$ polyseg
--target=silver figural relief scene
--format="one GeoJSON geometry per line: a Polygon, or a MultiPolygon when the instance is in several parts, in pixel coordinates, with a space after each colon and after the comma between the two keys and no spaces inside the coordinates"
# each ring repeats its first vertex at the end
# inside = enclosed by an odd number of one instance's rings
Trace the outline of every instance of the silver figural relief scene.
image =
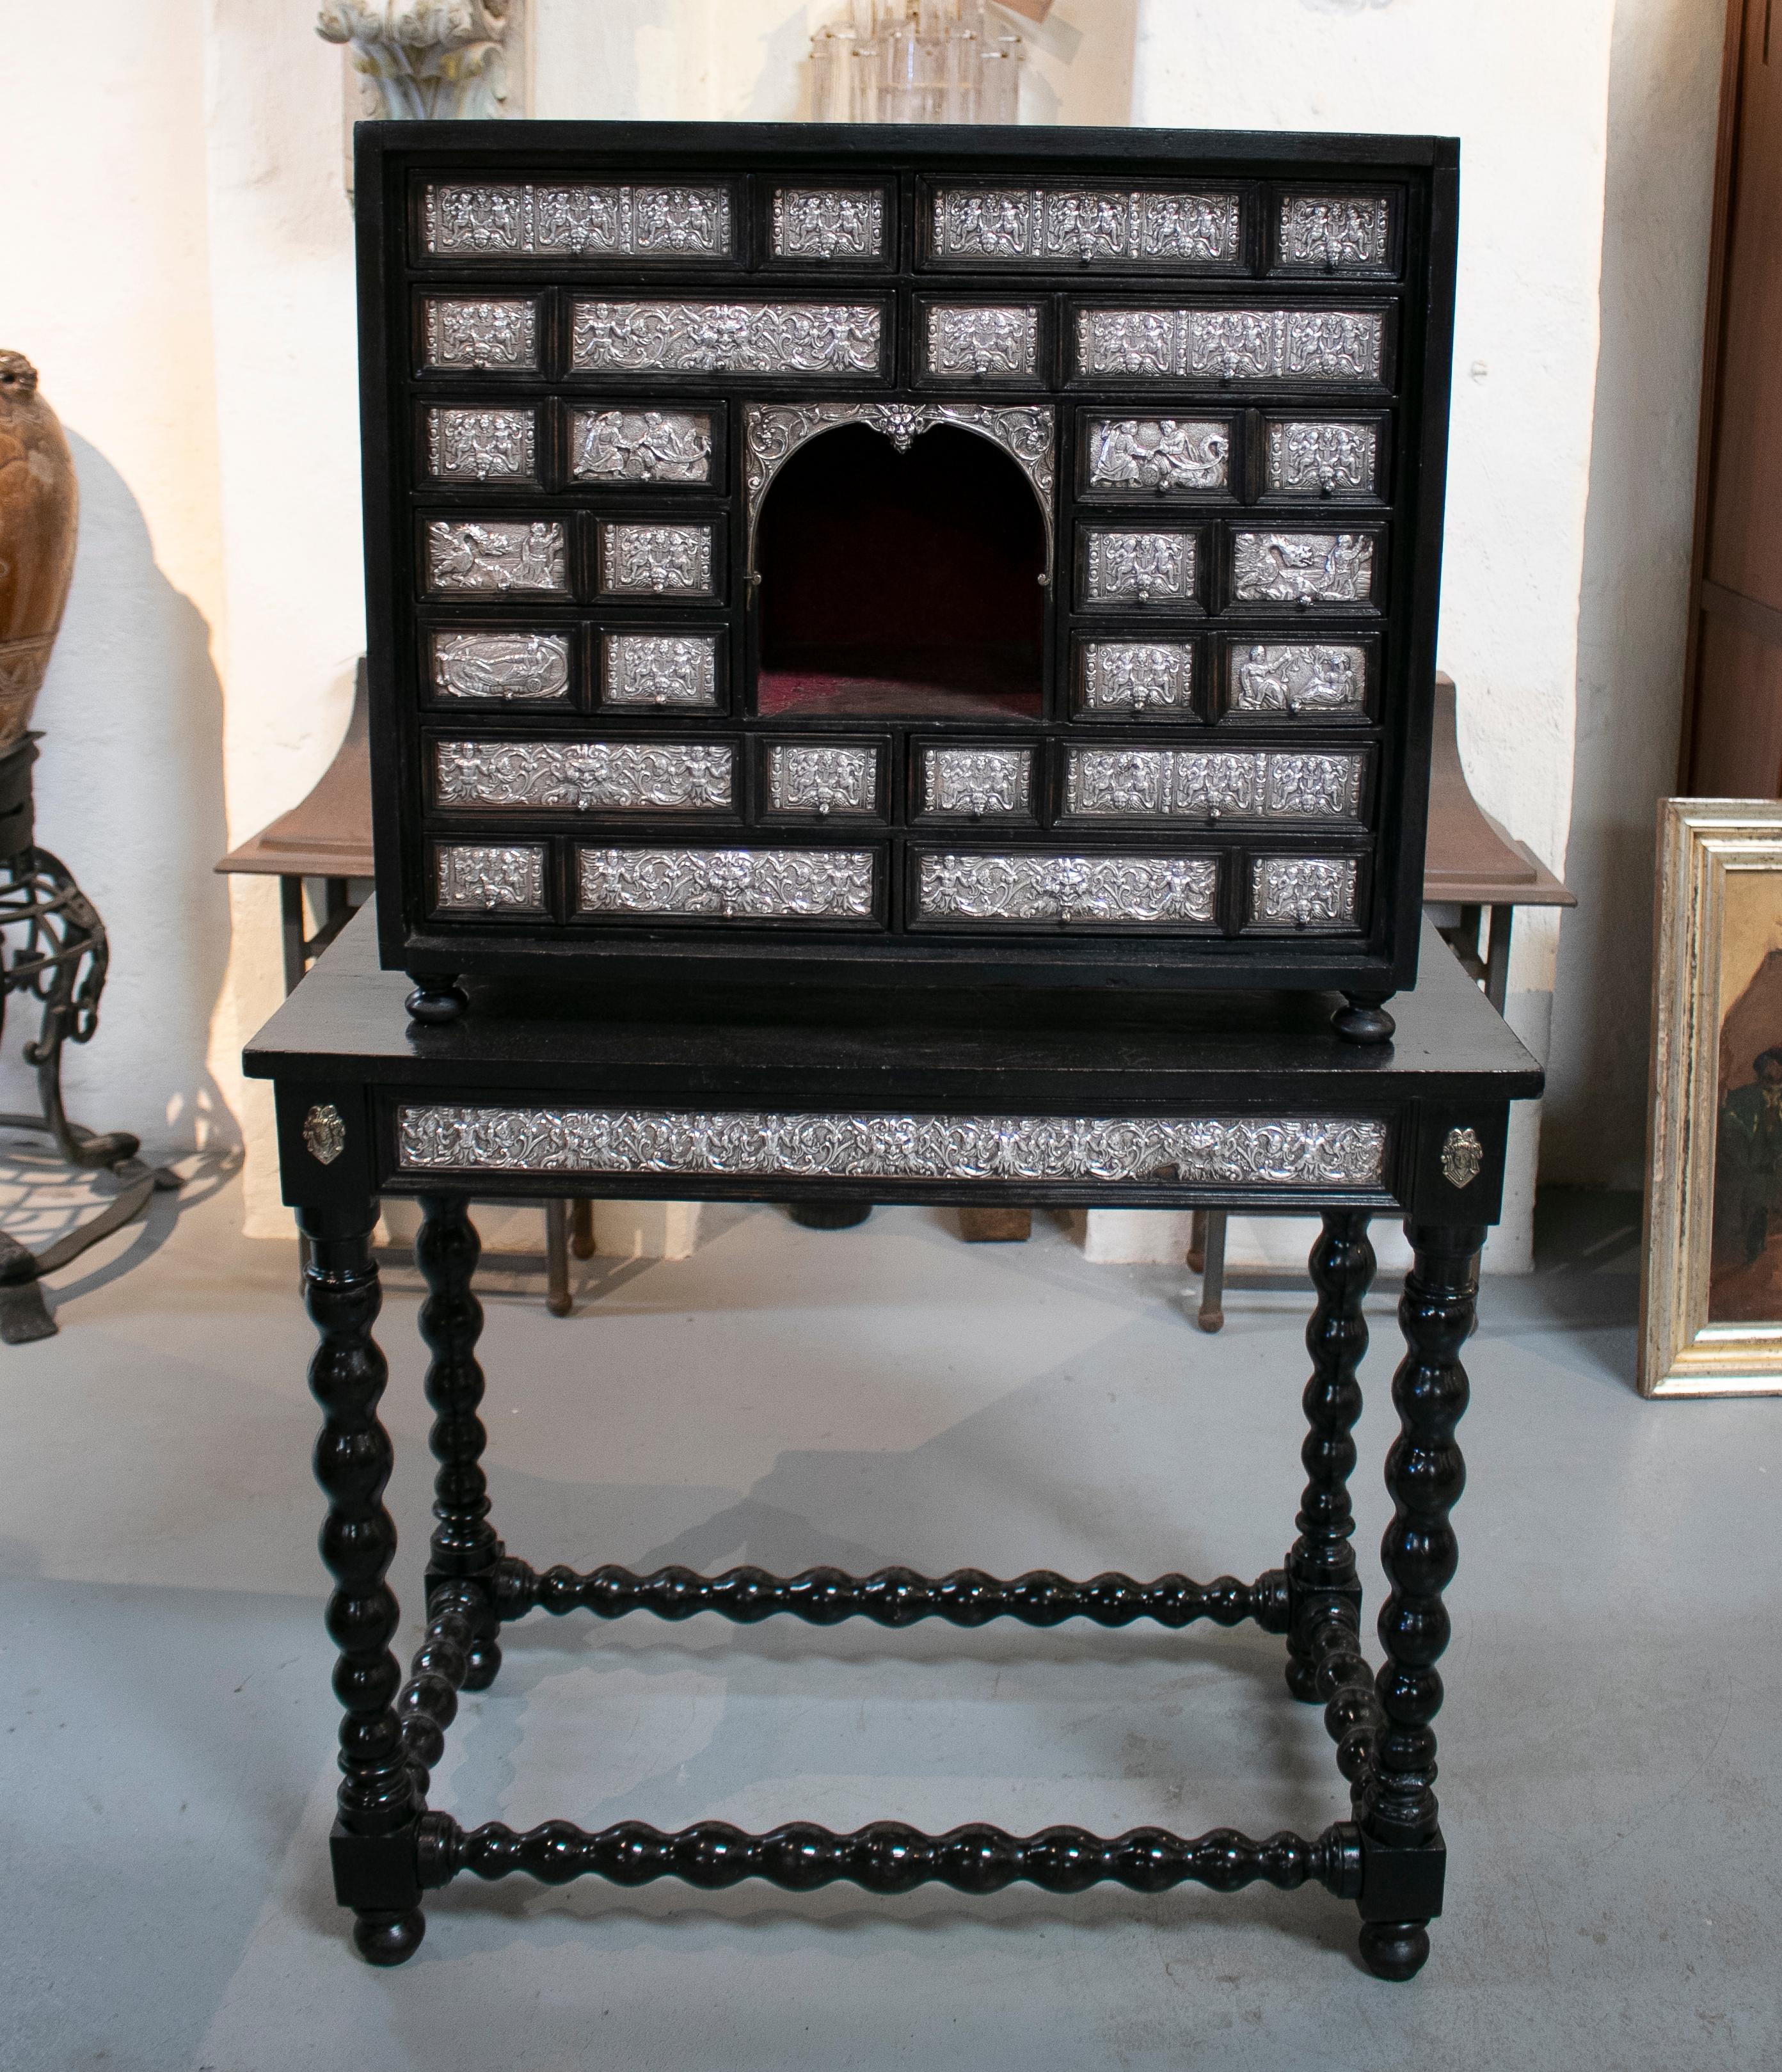
{"type": "Polygon", "coordinates": [[[1323,310],[1089,310],[1078,312],[1077,321],[1078,375],[1247,381],[1287,380],[1323,383],[1377,383],[1382,376],[1385,319],[1378,313],[1323,310]]]}
{"type": "Polygon", "coordinates": [[[959,379],[1032,376],[1037,368],[1039,312],[1032,306],[968,306],[930,305],[926,317],[927,368],[933,376],[959,379]]]}
{"type": "Polygon", "coordinates": [[[717,635],[711,634],[644,635],[608,633],[603,636],[601,702],[609,705],[714,709],[717,704],[717,635]]]}
{"type": "Polygon", "coordinates": [[[1225,490],[1230,483],[1230,428],[1225,421],[1168,418],[1103,418],[1091,419],[1087,426],[1086,487],[1092,491],[1139,491],[1161,495],[1225,490]]]}
{"type": "Polygon", "coordinates": [[[709,413],[675,410],[610,409],[574,411],[571,418],[571,473],[577,480],[647,484],[704,484],[711,479],[713,450],[712,421],[709,413]]]}
{"type": "Polygon", "coordinates": [[[1066,812],[1077,817],[1143,817],[1215,820],[1228,816],[1353,822],[1358,816],[1361,759],[1353,754],[1222,753],[1182,749],[1124,748],[1071,748],[1067,754],[1066,812]]]}
{"type": "Polygon", "coordinates": [[[691,1174],[942,1181],[1086,1181],[1374,1190],[1382,1185],[1387,1143],[1386,1124],[1368,1118],[1079,1117],[498,1108],[416,1104],[398,1110],[398,1159],[404,1171],[691,1174]]]}
{"type": "Polygon", "coordinates": [[[1185,714],[1193,711],[1194,651],[1190,643],[1092,641],[1082,644],[1079,662],[1078,706],[1082,712],[1135,716],[1147,713],[1185,714]]]}
{"type": "Polygon", "coordinates": [[[429,185],[424,203],[425,247],[430,255],[459,257],[505,257],[536,253],[579,257],[725,258],[733,251],[729,192],[722,187],[441,184],[429,185]]]}
{"type": "Polygon", "coordinates": [[[869,919],[872,914],[873,860],[871,852],[798,849],[584,848],[579,853],[580,902],[584,914],[802,920],[869,919]]]}
{"type": "Polygon", "coordinates": [[[876,747],[850,745],[780,744],[770,747],[767,765],[769,805],[774,812],[813,815],[822,819],[833,814],[868,815],[877,813],[879,752],[876,747]]]}
{"type": "Polygon", "coordinates": [[[881,190],[781,187],[774,191],[771,213],[773,253],[776,258],[826,261],[878,258],[884,251],[884,199],[881,190]]]}
{"type": "Polygon", "coordinates": [[[712,529],[708,524],[667,525],[604,521],[598,528],[600,590],[606,594],[708,595],[713,593],[712,529]]]}
{"type": "Polygon", "coordinates": [[[926,745],[922,752],[923,809],[926,814],[975,819],[1025,813],[1029,807],[1033,750],[1029,747],[944,747],[926,745]]]}
{"type": "Polygon", "coordinates": [[[1386,194],[1332,195],[1288,195],[1282,200],[1279,220],[1279,256],[1284,264],[1316,267],[1332,273],[1357,269],[1378,269],[1389,263],[1391,204],[1386,194]]]}
{"type": "Polygon", "coordinates": [[[680,371],[716,373],[872,374],[880,370],[883,314],[877,304],[720,303],[678,301],[578,302],[573,310],[571,362],[573,371],[622,373],[680,371]]]}
{"type": "Polygon", "coordinates": [[[1136,261],[1161,267],[1228,264],[1239,257],[1242,210],[1236,194],[1070,189],[1061,190],[944,188],[934,198],[932,234],[936,257],[1038,264],[1053,260],[1087,264],[1136,261]]]}
{"type": "Polygon", "coordinates": [[[1086,532],[1084,568],[1086,597],[1090,603],[1130,602],[1141,606],[1154,602],[1192,603],[1197,599],[1197,535],[1180,531],[1148,532],[1095,529],[1086,532]]]}
{"type": "Polygon", "coordinates": [[[1356,923],[1358,865],[1353,857],[1328,858],[1276,857],[1254,859],[1252,866],[1250,909],[1251,925],[1291,928],[1353,927],[1356,923]]]}
{"type": "Polygon", "coordinates": [[[1055,922],[1066,924],[1207,923],[1213,920],[1218,868],[1212,859],[1176,857],[924,853],[918,864],[918,906],[922,917],[976,922],[1055,922]]]}
{"type": "Polygon", "coordinates": [[[532,808],[577,812],[725,812],[733,806],[735,750],[728,744],[638,742],[453,742],[434,744],[437,800],[442,808],[532,808]]]}
{"type": "Polygon", "coordinates": [[[1273,494],[1312,496],[1370,495],[1376,491],[1378,431],[1373,423],[1333,421],[1275,421],[1268,426],[1266,487],[1273,494]]]}
{"type": "Polygon", "coordinates": [[[1233,594],[1240,602],[1298,604],[1369,602],[1373,595],[1374,541],[1367,533],[1303,533],[1238,532],[1234,537],[1233,594]]]}
{"type": "Polygon", "coordinates": [[[428,413],[429,471],[434,480],[476,482],[530,480],[535,474],[535,416],[532,409],[484,409],[436,407],[428,413]]]}
{"type": "Polygon", "coordinates": [[[565,527],[560,522],[477,520],[429,522],[425,531],[429,587],[438,592],[501,593],[512,591],[562,591],[567,588],[565,527]]]}
{"type": "Polygon", "coordinates": [[[1350,716],[1362,714],[1365,709],[1366,653],[1360,646],[1315,643],[1256,644],[1234,648],[1230,656],[1229,696],[1231,709],[1246,713],[1350,716]]]}
{"type": "Polygon", "coordinates": [[[441,910],[534,914],[544,911],[544,848],[536,845],[441,845],[436,853],[436,903],[441,910]]]}
{"type": "Polygon", "coordinates": [[[500,701],[556,701],[568,698],[569,672],[569,639],[560,633],[434,633],[431,644],[432,680],[436,692],[448,697],[500,701]]]}
{"type": "Polygon", "coordinates": [[[466,369],[485,372],[531,371],[538,366],[536,306],[532,300],[433,298],[426,304],[426,364],[431,368],[442,370],[466,369]]]}

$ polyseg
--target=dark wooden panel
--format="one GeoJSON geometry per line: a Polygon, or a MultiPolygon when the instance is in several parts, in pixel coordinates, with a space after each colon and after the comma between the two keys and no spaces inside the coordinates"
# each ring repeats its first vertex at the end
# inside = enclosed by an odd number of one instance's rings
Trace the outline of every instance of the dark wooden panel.
{"type": "Polygon", "coordinates": [[[1782,798],[1782,647],[1752,632],[1725,613],[1704,613],[1699,634],[1701,680],[1711,695],[1704,697],[1698,713],[1692,783],[1694,794],[1704,797],[1782,798]]]}

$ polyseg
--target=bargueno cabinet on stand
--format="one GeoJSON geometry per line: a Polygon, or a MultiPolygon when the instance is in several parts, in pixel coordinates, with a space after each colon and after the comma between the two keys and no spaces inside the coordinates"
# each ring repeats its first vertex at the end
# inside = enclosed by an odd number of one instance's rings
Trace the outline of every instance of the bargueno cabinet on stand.
{"type": "Polygon", "coordinates": [[[371,655],[383,956],[416,976],[419,1015],[450,1018],[458,975],[567,972],[599,985],[680,976],[702,994],[729,980],[1342,989],[1346,1031],[1364,1041],[1390,1030],[1377,1004],[1415,975],[1439,566],[1458,173],[1440,140],[1121,131],[667,125],[400,125],[363,129],[358,168],[371,655]]]}

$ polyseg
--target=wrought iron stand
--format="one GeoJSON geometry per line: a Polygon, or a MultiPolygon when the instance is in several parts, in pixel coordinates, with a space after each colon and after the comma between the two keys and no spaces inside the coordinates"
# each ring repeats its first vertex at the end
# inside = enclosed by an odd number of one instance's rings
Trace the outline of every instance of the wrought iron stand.
{"type": "Polygon", "coordinates": [[[31,772],[38,736],[30,735],[0,759],[0,1032],[8,999],[25,994],[42,1003],[38,1035],[24,1046],[25,1061],[35,1069],[42,1113],[0,1112],[0,1127],[47,1133],[63,1159],[76,1169],[109,1174],[118,1191],[100,1211],[38,1253],[0,1229],[0,1342],[19,1345],[55,1335],[59,1330],[43,1300],[40,1281],[142,1212],[154,1191],[178,1188],[178,1176],[142,1161],[138,1138],[126,1132],[97,1133],[68,1121],[60,1079],[64,1045],[92,1039],[108,969],[109,945],[102,919],[59,858],[35,845],[31,772]]]}

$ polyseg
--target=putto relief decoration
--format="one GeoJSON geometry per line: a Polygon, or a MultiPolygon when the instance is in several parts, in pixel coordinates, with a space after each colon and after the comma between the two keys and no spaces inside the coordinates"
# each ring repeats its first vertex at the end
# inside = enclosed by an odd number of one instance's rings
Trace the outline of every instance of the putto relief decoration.
{"type": "Polygon", "coordinates": [[[437,371],[465,369],[490,372],[535,371],[538,367],[537,305],[531,299],[472,299],[431,298],[426,303],[426,365],[437,371]]]}
{"type": "Polygon", "coordinates": [[[774,744],[768,754],[768,791],[770,809],[778,812],[807,814],[822,819],[833,814],[871,815],[878,812],[878,750],[871,746],[774,744]]]}
{"type": "Polygon", "coordinates": [[[565,528],[556,521],[435,520],[426,527],[428,580],[430,589],[440,592],[560,592],[567,589],[565,528]]]}
{"type": "Polygon", "coordinates": [[[600,588],[604,594],[708,596],[713,592],[712,530],[707,524],[662,525],[606,522],[599,526],[600,588]]]}
{"type": "Polygon", "coordinates": [[[1254,859],[1251,868],[1250,923],[1269,927],[1349,927],[1356,925],[1358,864],[1354,857],[1275,857],[1254,859]]]}
{"type": "Polygon", "coordinates": [[[923,811],[929,815],[975,819],[1024,814],[1029,811],[1033,750],[1028,747],[946,747],[927,746],[922,750],[923,811]]]}
{"type": "Polygon", "coordinates": [[[431,640],[432,680],[436,692],[444,697],[469,700],[523,702],[565,701],[569,696],[570,641],[566,635],[536,633],[436,633],[431,640]]]}
{"type": "Polygon", "coordinates": [[[874,860],[869,851],[748,849],[676,849],[630,848],[582,849],[578,857],[581,910],[588,915],[727,919],[856,920],[872,918],[874,860]]]}
{"type": "Polygon", "coordinates": [[[1081,376],[1250,382],[1292,380],[1307,382],[1376,384],[1382,378],[1385,319],[1378,313],[1323,310],[1214,310],[1098,309],[1078,311],[1077,321],[1077,372],[1081,376]]]}
{"type": "Polygon", "coordinates": [[[918,864],[918,906],[922,917],[971,922],[1049,922],[1087,926],[1210,923],[1214,919],[1217,863],[1207,857],[994,853],[924,853],[918,864]]]}
{"type": "Polygon", "coordinates": [[[538,845],[441,845],[436,855],[436,903],[441,911],[538,914],[544,910],[544,850],[538,845]]]}
{"type": "Polygon", "coordinates": [[[1078,707],[1086,713],[1138,716],[1152,711],[1164,715],[1191,713],[1193,708],[1194,649],[1189,643],[1093,641],[1084,643],[1081,653],[1078,707]]]}
{"type": "Polygon", "coordinates": [[[1316,643],[1258,643],[1234,648],[1230,659],[1230,702],[1232,709],[1245,713],[1351,716],[1363,713],[1365,706],[1366,653],[1360,646],[1316,643]]]}
{"type": "Polygon", "coordinates": [[[883,255],[885,236],[884,197],[880,189],[778,187],[774,190],[771,208],[773,253],[776,258],[826,261],[873,260],[883,255]]]}
{"type": "Polygon", "coordinates": [[[717,705],[717,635],[710,634],[651,635],[606,634],[602,639],[602,704],[617,707],[714,708],[717,705]]]}
{"type": "Polygon", "coordinates": [[[708,302],[663,300],[583,302],[573,306],[571,366],[577,372],[643,373],[675,371],[714,373],[876,375],[881,365],[883,316],[878,304],[708,302]]]}
{"type": "Polygon", "coordinates": [[[535,474],[535,418],[531,409],[483,409],[435,408],[428,413],[429,467],[433,479],[481,483],[530,480],[535,474]]]}
{"type": "Polygon", "coordinates": [[[1149,532],[1094,529],[1086,532],[1084,564],[1086,596],[1090,603],[1189,604],[1196,601],[1198,568],[1197,535],[1180,531],[1149,532]]]}
{"type": "Polygon", "coordinates": [[[654,484],[704,484],[711,480],[713,448],[712,421],[709,413],[671,410],[606,409],[575,411],[571,418],[571,472],[579,480],[654,484]]]}
{"type": "Polygon", "coordinates": [[[1086,487],[1092,491],[1137,491],[1164,495],[1224,491],[1230,486],[1230,429],[1224,421],[1123,417],[1091,419],[1087,430],[1086,487]]]}
{"type": "Polygon", "coordinates": [[[1331,421],[1276,421],[1269,426],[1267,450],[1267,487],[1273,494],[1312,496],[1371,495],[1375,491],[1378,434],[1373,423],[1331,421]]]}
{"type": "Polygon", "coordinates": [[[1036,306],[971,306],[932,304],[926,311],[927,371],[935,376],[958,379],[1032,376],[1037,364],[1039,315],[1036,306]]]}
{"type": "Polygon", "coordinates": [[[1356,1117],[1094,1117],[501,1108],[413,1104],[398,1111],[398,1159],[404,1171],[698,1174],[930,1181],[1105,1181],[1183,1184],[1378,1189],[1384,1173],[1388,1131],[1382,1120],[1356,1117]]]}
{"type": "Polygon", "coordinates": [[[1356,754],[1275,754],[1143,748],[1072,748],[1068,753],[1065,809],[1071,817],[1175,818],[1216,820],[1226,816],[1353,822],[1358,815],[1361,764],[1356,754]]]}
{"type": "Polygon", "coordinates": [[[1238,602],[1295,604],[1366,604],[1373,599],[1374,541],[1366,533],[1303,533],[1238,532],[1234,539],[1233,594],[1238,602]]]}
{"type": "Polygon", "coordinates": [[[733,256],[733,244],[730,196],[725,187],[437,183],[426,187],[424,208],[425,248],[429,255],[460,258],[539,254],[585,257],[625,257],[723,260],[733,256]]]}
{"type": "Polygon", "coordinates": [[[630,742],[452,742],[434,744],[437,800],[442,808],[521,808],[576,812],[725,812],[733,806],[735,750],[729,744],[630,742]]]}
{"type": "Polygon", "coordinates": [[[1241,245],[1241,205],[1236,194],[1070,189],[1059,190],[943,188],[934,196],[933,219],[934,250],[937,258],[1032,265],[1056,261],[1086,265],[1138,261],[1157,266],[1226,265],[1238,258],[1241,245]]]}
{"type": "Polygon", "coordinates": [[[1279,220],[1279,256],[1283,264],[1312,267],[1334,273],[1353,269],[1377,270],[1389,264],[1390,249],[1390,202],[1387,195],[1289,195],[1282,200],[1279,220]]]}

